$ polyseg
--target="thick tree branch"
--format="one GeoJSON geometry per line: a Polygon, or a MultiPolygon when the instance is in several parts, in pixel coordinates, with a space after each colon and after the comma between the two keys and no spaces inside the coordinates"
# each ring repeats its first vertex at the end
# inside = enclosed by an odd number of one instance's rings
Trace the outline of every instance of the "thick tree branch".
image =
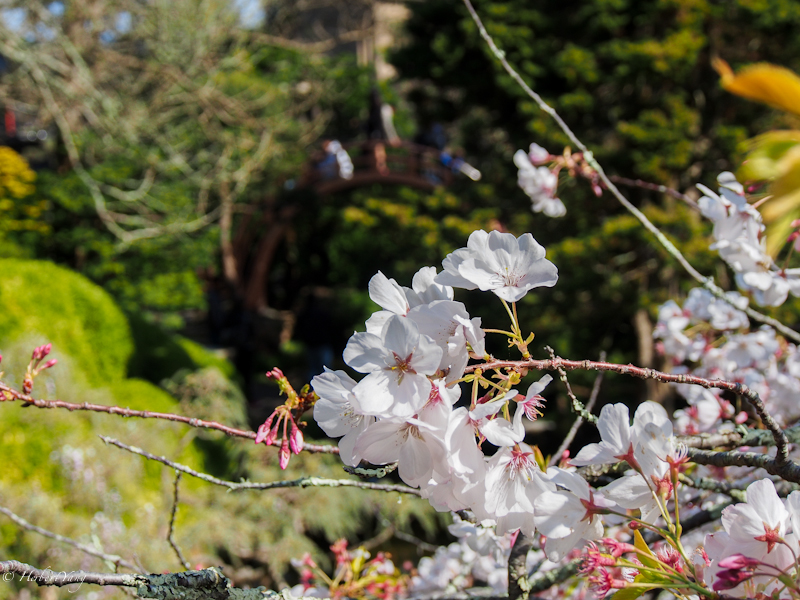
{"type": "Polygon", "coordinates": [[[531,586],[527,573],[526,559],[529,551],[533,545],[533,540],[519,531],[511,550],[508,561],[508,594],[509,600],[524,600],[528,596],[531,586]]]}
{"type": "Polygon", "coordinates": [[[778,476],[787,481],[794,483],[800,483],[800,464],[793,461],[780,461],[766,454],[759,454],[751,452],[740,452],[736,451],[724,452],[717,452],[688,448],[688,456],[694,463],[721,467],[734,466],[745,466],[765,469],[768,473],[778,476]]]}
{"type": "Polygon", "coordinates": [[[214,567],[202,570],[165,574],[115,574],[80,571],[66,572],[56,572],[49,569],[40,569],[18,561],[0,561],[0,574],[10,574],[18,576],[24,581],[34,581],[40,586],[52,586],[61,587],[86,583],[103,586],[116,586],[136,588],[137,597],[165,600],[283,600],[291,598],[283,593],[279,594],[261,587],[250,589],[235,588],[219,569],[214,567]]]}

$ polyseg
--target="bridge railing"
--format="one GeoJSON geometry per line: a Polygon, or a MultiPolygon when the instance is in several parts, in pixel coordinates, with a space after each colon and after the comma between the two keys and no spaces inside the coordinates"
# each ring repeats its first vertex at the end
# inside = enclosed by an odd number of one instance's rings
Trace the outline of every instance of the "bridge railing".
{"type": "Polygon", "coordinates": [[[383,140],[367,140],[359,142],[352,142],[342,145],[347,152],[353,164],[353,175],[347,179],[340,177],[338,164],[329,153],[321,150],[312,154],[299,184],[302,187],[312,187],[321,195],[372,183],[388,183],[411,186],[423,189],[432,189],[437,186],[450,184],[453,178],[452,170],[442,164],[441,153],[438,149],[409,142],[403,142],[393,145],[383,140]]]}

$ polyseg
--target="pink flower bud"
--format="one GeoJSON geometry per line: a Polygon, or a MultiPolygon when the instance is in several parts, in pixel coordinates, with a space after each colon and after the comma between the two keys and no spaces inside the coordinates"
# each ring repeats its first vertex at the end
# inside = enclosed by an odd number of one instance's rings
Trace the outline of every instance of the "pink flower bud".
{"type": "Polygon", "coordinates": [[[262,425],[259,426],[255,440],[255,444],[259,444],[265,441],[268,436],[269,431],[276,414],[277,413],[273,412],[262,425]]]}
{"type": "Polygon", "coordinates": [[[271,371],[266,372],[266,374],[267,378],[271,378],[280,379],[284,378],[284,374],[283,374],[282,370],[276,367],[271,371]]]}
{"type": "Polygon", "coordinates": [[[719,572],[717,575],[717,579],[714,583],[712,589],[716,591],[728,590],[736,587],[741,583],[753,577],[753,572],[747,571],[740,569],[729,569],[719,572]]]}
{"type": "Polygon", "coordinates": [[[735,569],[754,568],[761,564],[760,561],[747,557],[741,554],[734,554],[718,562],[718,566],[723,569],[727,569],[731,570],[735,569]]]}
{"type": "Polygon", "coordinates": [[[269,446],[273,445],[277,437],[280,421],[280,419],[276,419],[272,427],[264,440],[265,445],[269,446]]]}
{"type": "Polygon", "coordinates": [[[42,370],[50,368],[57,364],[57,359],[52,359],[45,363],[45,365],[39,370],[42,370]]]}
{"type": "Polygon", "coordinates": [[[293,421],[292,422],[289,439],[289,443],[291,450],[294,454],[298,454],[302,451],[304,443],[304,439],[302,433],[293,421]]]}
{"type": "Polygon", "coordinates": [[[279,452],[279,465],[282,470],[285,470],[288,465],[290,458],[291,454],[288,446],[288,442],[285,437],[282,441],[279,452]]]}
{"type": "Polygon", "coordinates": [[[43,358],[48,355],[51,352],[52,346],[51,342],[41,347],[41,357],[43,358]]]}

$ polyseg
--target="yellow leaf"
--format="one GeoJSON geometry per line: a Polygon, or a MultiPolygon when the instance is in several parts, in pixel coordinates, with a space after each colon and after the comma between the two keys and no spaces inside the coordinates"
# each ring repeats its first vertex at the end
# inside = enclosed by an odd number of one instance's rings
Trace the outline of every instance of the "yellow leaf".
{"type": "Polygon", "coordinates": [[[800,76],[788,69],[769,63],[758,63],[745,67],[735,74],[728,64],[724,60],[717,58],[711,64],[720,75],[723,88],[730,92],[752,100],[760,101],[775,107],[795,114],[800,115],[800,76]]]}
{"type": "Polygon", "coordinates": [[[647,545],[641,534],[638,530],[634,530],[634,545],[640,552],[637,554],[637,558],[641,561],[644,566],[655,569],[660,569],[661,567],[658,560],[647,545]]]}
{"type": "Polygon", "coordinates": [[[800,144],[790,149],[777,163],[778,175],[770,189],[773,197],[759,208],[766,227],[766,241],[767,251],[774,259],[785,245],[788,235],[792,232],[791,224],[794,220],[800,218],[800,144]]]}

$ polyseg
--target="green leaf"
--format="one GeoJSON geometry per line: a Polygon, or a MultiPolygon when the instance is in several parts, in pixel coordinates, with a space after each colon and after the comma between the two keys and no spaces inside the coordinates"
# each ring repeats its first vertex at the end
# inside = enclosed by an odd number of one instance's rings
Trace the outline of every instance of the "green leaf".
{"type": "Polygon", "coordinates": [[[634,533],[634,545],[640,552],[637,556],[644,566],[655,569],[661,569],[661,563],[655,557],[655,556],[649,548],[643,538],[640,532],[637,529],[634,533]]]}
{"type": "Polygon", "coordinates": [[[612,597],[612,600],[635,600],[648,591],[650,591],[646,588],[636,587],[629,587],[618,590],[612,597]]]}

